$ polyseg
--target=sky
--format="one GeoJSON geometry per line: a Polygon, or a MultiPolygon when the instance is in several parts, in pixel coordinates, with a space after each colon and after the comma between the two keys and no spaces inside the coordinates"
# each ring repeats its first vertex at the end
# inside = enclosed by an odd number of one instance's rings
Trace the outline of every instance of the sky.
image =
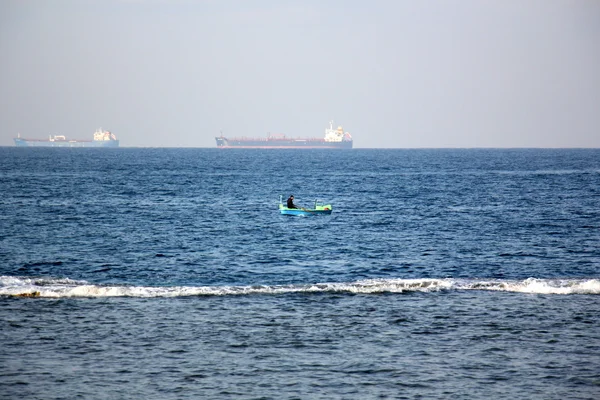
{"type": "Polygon", "coordinates": [[[322,137],[331,119],[353,135],[355,148],[437,148],[600,147],[600,0],[393,0],[389,1],[321,0],[1,0],[0,9],[0,146],[13,146],[13,137],[44,138],[58,133],[74,139],[90,139],[98,127],[112,131],[124,147],[215,147],[215,136],[265,136],[272,132],[294,137],[322,137]]]}

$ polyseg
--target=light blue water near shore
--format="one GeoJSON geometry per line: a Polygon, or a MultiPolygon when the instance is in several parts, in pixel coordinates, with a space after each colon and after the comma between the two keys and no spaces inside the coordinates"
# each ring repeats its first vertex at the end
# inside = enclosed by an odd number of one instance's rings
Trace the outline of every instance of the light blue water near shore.
{"type": "Polygon", "coordinates": [[[418,398],[595,399],[600,391],[600,150],[363,150],[341,151],[170,149],[0,149],[0,397],[44,399],[97,398],[275,398],[418,398]],[[278,199],[293,193],[299,205],[310,206],[318,198],[334,205],[332,216],[293,217],[278,215],[278,199]]]}

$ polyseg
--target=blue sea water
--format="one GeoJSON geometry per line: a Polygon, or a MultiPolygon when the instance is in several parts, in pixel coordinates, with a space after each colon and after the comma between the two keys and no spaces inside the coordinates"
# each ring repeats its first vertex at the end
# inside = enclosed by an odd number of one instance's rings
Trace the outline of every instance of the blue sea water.
{"type": "Polygon", "coordinates": [[[164,399],[230,398],[251,399],[457,399],[600,399],[600,149],[350,150],[88,149],[0,148],[0,399],[102,399],[125,398],[164,399]],[[278,213],[279,197],[293,194],[300,206],[311,207],[317,199],[334,205],[331,216],[285,216],[278,213]]]}

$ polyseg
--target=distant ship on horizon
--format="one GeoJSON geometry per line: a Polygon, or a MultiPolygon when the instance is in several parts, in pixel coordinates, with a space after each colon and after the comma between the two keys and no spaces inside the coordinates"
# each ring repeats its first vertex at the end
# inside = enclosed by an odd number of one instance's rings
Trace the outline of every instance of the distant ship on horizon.
{"type": "Polygon", "coordinates": [[[113,133],[99,128],[93,135],[93,140],[81,140],[67,139],[67,137],[63,135],[49,135],[49,139],[31,139],[21,138],[20,133],[14,140],[14,142],[17,147],[81,147],[112,148],[119,147],[119,141],[113,133]]]}
{"type": "Polygon", "coordinates": [[[333,121],[330,121],[329,129],[325,129],[325,135],[321,138],[295,138],[287,137],[283,134],[268,134],[265,138],[245,137],[238,137],[228,138],[223,136],[215,137],[217,148],[244,148],[267,149],[352,149],[353,145],[353,139],[349,132],[344,132],[343,128],[339,125],[336,130],[333,127],[333,121]]]}

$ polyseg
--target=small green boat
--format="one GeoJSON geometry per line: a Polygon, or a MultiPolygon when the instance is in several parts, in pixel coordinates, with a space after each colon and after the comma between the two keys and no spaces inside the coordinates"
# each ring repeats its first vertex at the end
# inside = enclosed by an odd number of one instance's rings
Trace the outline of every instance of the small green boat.
{"type": "Polygon", "coordinates": [[[328,215],[332,213],[332,206],[329,204],[320,204],[318,200],[315,199],[314,208],[305,208],[301,207],[295,208],[288,208],[283,202],[283,196],[280,196],[280,200],[279,209],[281,214],[286,215],[328,215]]]}

